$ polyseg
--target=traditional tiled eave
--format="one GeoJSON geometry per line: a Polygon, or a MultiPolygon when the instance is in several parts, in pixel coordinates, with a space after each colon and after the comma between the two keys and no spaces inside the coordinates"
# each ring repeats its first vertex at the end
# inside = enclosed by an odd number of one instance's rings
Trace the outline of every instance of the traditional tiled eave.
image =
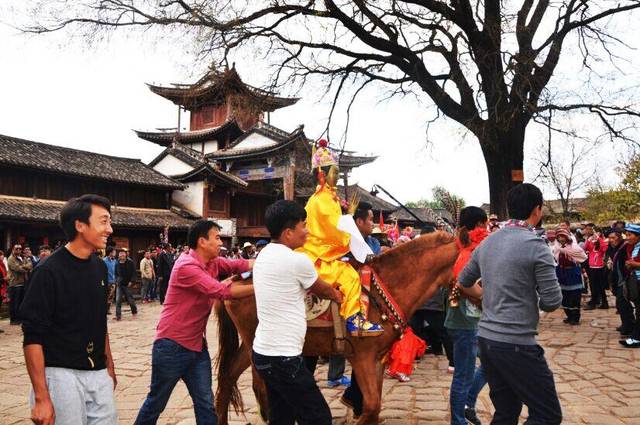
{"type": "Polygon", "coordinates": [[[190,181],[201,180],[206,177],[210,177],[234,188],[238,188],[242,189],[247,187],[248,183],[238,177],[220,170],[215,167],[208,164],[202,164],[202,165],[187,173],[180,175],[173,176],[174,179],[185,183],[190,181]]]}
{"type": "Polygon", "coordinates": [[[340,167],[343,168],[356,168],[373,162],[379,157],[375,156],[360,156],[343,154],[339,159],[340,167]]]}
{"type": "Polygon", "coordinates": [[[204,104],[222,103],[230,93],[249,97],[255,105],[259,105],[263,111],[271,112],[277,109],[294,104],[300,99],[281,97],[272,92],[257,88],[244,83],[234,68],[223,72],[210,71],[194,84],[174,84],[170,87],[148,84],[149,89],[154,93],[188,109],[192,109],[204,104]]]}
{"type": "MultiPolygon", "coordinates": [[[[161,229],[167,226],[171,229],[179,229],[186,230],[192,223],[194,219],[177,214],[171,210],[112,206],[111,213],[113,227],[161,229]]],[[[58,223],[60,211],[65,203],[64,201],[46,200],[21,197],[0,195],[0,219],[4,221],[48,223],[53,224],[58,223]]]]}
{"type": "Polygon", "coordinates": [[[258,127],[254,127],[242,136],[243,140],[251,134],[256,133],[262,134],[273,139],[274,143],[268,146],[252,148],[237,148],[239,142],[234,142],[234,147],[210,153],[204,156],[208,159],[213,160],[248,160],[270,156],[300,140],[306,140],[301,126],[286,137],[281,134],[274,135],[272,130],[258,127]]]}
{"type": "Polygon", "coordinates": [[[55,174],[88,178],[97,180],[121,183],[132,185],[170,190],[183,189],[182,184],[158,172],[136,159],[124,158],[106,155],[80,150],[40,143],[8,136],[0,135],[0,166],[23,168],[55,174]]]}
{"type": "Polygon", "coordinates": [[[172,145],[174,141],[181,144],[188,144],[224,139],[234,140],[242,135],[242,131],[235,120],[231,120],[221,126],[199,130],[180,132],[175,131],[163,132],[154,132],[135,130],[134,131],[139,138],[159,145],[167,147],[172,145]]]}

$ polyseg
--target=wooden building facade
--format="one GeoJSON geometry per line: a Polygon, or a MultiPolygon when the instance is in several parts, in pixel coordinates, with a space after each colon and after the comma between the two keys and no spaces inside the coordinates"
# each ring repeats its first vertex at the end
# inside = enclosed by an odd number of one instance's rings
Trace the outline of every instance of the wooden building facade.
{"type": "Polygon", "coordinates": [[[111,156],[61,147],[0,135],[0,246],[5,250],[15,243],[29,244],[35,251],[42,243],[54,246],[65,239],[64,235],[58,225],[59,213],[67,199],[91,192],[106,197],[112,202],[112,220],[114,231],[109,244],[129,249],[135,261],[140,258],[139,252],[151,245],[157,244],[167,233],[170,241],[177,243],[186,240],[186,230],[195,217],[171,207],[172,192],[184,190],[184,185],[159,173],[138,160],[111,156]]]}

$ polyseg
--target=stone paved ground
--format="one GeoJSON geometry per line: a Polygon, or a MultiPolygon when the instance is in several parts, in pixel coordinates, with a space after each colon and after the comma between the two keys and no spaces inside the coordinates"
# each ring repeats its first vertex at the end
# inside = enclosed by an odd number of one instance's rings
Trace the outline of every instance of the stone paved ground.
{"type": "MultiPolygon", "coordinates": [[[[640,424],[640,350],[624,349],[618,343],[618,336],[614,329],[619,324],[614,309],[583,312],[583,323],[578,327],[570,327],[562,323],[562,312],[542,315],[539,341],[546,351],[546,356],[555,375],[566,424],[640,424]]],[[[150,353],[155,324],[160,310],[159,305],[143,305],[135,320],[126,312],[122,322],[109,324],[119,381],[116,395],[121,424],[131,424],[146,394],[150,380],[150,353]]],[[[418,364],[412,382],[406,383],[385,379],[382,417],[386,425],[405,424],[448,423],[448,393],[451,377],[446,371],[446,360],[442,357],[428,356],[418,364]]],[[[0,335],[0,424],[26,424],[29,413],[27,402],[29,383],[22,355],[20,329],[3,320],[0,326],[6,332],[0,335]]],[[[179,383],[159,423],[164,424],[194,424],[191,401],[184,385],[179,383]]],[[[317,373],[321,388],[333,412],[335,424],[351,423],[352,419],[338,400],[341,391],[327,388],[325,379],[327,370],[324,364],[317,373]]],[[[255,401],[250,389],[249,375],[245,373],[240,380],[247,410],[246,417],[232,416],[233,423],[258,423],[255,401]]],[[[487,387],[480,395],[478,410],[483,423],[489,423],[492,409],[487,387]]],[[[208,340],[215,344],[215,326],[209,325],[208,340]]]]}

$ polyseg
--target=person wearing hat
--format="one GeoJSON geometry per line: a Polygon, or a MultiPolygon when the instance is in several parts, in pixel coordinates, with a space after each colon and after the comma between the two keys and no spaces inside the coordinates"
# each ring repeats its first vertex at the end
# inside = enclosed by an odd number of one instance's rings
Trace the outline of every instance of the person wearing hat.
{"type": "Polygon", "coordinates": [[[244,259],[251,259],[255,258],[255,248],[253,244],[249,242],[245,242],[242,247],[242,252],[241,257],[244,259]]]}
{"type": "MultiPolygon", "coordinates": [[[[624,278],[627,279],[630,273],[635,273],[635,277],[640,280],[640,224],[633,224],[629,223],[625,228],[627,237],[626,239],[627,245],[626,251],[627,255],[627,259],[625,263],[626,269],[624,278]]],[[[619,341],[622,346],[629,348],[640,348],[640,300],[633,300],[629,299],[634,311],[634,321],[632,331],[630,337],[619,341]]]]}
{"type": "Polygon", "coordinates": [[[255,246],[256,252],[255,256],[257,257],[257,256],[264,247],[268,245],[269,242],[268,241],[264,239],[261,239],[257,241],[255,246]]]}
{"type": "Polygon", "coordinates": [[[569,231],[565,228],[556,229],[555,236],[556,239],[551,246],[556,262],[556,273],[562,292],[562,305],[564,309],[566,317],[563,322],[572,325],[578,325],[580,321],[580,305],[583,286],[580,264],[586,260],[587,256],[583,249],[576,243],[572,239],[569,231]]]}
{"type": "MultiPolygon", "coordinates": [[[[332,151],[328,149],[326,140],[321,140],[318,147],[313,149],[312,160],[312,169],[316,173],[318,185],[315,192],[309,199],[305,208],[307,215],[306,223],[308,234],[305,244],[298,251],[307,255],[315,266],[321,279],[340,289],[345,298],[339,311],[346,320],[348,332],[354,336],[376,336],[383,333],[383,328],[378,324],[372,323],[367,320],[360,301],[361,287],[359,274],[349,263],[340,260],[350,252],[351,235],[336,228],[342,215],[342,203],[335,189],[339,174],[337,157],[332,151]]],[[[350,205],[349,209],[353,211],[358,205],[350,205]]]]}

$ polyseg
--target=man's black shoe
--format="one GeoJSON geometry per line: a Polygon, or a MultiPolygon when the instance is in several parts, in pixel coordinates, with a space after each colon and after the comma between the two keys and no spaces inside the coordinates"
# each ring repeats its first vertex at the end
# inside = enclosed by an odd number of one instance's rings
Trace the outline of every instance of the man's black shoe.
{"type": "Polygon", "coordinates": [[[592,304],[587,304],[584,308],[584,310],[592,310],[596,309],[596,306],[592,304]]]}
{"type": "Polygon", "coordinates": [[[564,320],[563,318],[563,323],[567,324],[571,321],[567,318],[565,318],[564,320]]]}
{"type": "Polygon", "coordinates": [[[4,333],[5,331],[1,329],[0,328],[0,333],[4,333]]]}
{"type": "Polygon", "coordinates": [[[477,416],[475,409],[471,408],[465,408],[464,415],[465,413],[465,418],[469,424],[474,425],[481,425],[481,422],[477,416]]]}
{"type": "Polygon", "coordinates": [[[619,343],[623,346],[629,348],[640,348],[640,341],[630,338],[623,340],[619,340],[619,343]]]}

